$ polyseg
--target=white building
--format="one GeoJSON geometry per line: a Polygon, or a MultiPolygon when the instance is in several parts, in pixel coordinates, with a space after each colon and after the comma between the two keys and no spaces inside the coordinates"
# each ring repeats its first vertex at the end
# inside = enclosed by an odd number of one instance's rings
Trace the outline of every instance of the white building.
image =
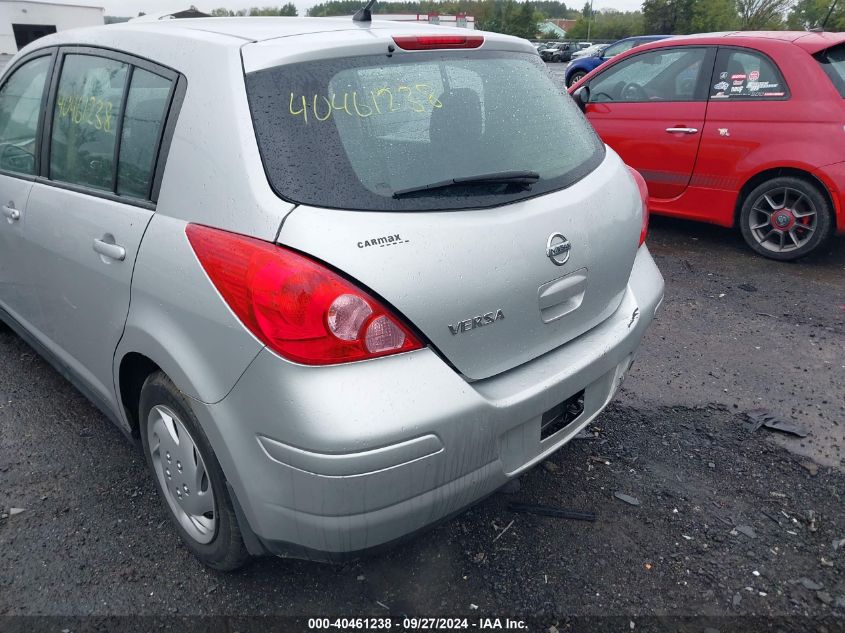
{"type": "Polygon", "coordinates": [[[445,15],[436,13],[426,14],[377,14],[373,13],[373,19],[409,22],[416,22],[471,29],[475,29],[475,20],[474,16],[464,14],[450,15],[445,15]]]}
{"type": "Polygon", "coordinates": [[[84,4],[74,4],[70,2],[31,0],[0,0],[0,54],[13,54],[30,42],[45,35],[73,28],[104,24],[103,7],[84,4]]]}

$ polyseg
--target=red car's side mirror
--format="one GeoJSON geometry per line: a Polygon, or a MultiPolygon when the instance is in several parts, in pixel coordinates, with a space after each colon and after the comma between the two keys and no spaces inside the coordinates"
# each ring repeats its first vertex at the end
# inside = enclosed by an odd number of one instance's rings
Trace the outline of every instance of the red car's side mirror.
{"type": "Polygon", "coordinates": [[[586,107],[589,102],[590,98],[590,92],[589,87],[585,85],[580,87],[572,94],[572,98],[573,98],[576,104],[582,112],[586,112],[586,107]]]}

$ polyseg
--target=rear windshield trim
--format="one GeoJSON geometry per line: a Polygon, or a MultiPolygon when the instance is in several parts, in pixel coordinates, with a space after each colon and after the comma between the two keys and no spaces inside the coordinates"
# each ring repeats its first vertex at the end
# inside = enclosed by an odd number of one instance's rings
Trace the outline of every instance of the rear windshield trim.
{"type": "MultiPolygon", "coordinates": [[[[387,212],[464,211],[496,208],[532,199],[569,188],[597,169],[605,161],[606,147],[588,122],[584,118],[583,123],[595,139],[594,151],[583,159],[576,167],[557,177],[538,182],[529,189],[512,195],[485,196],[489,201],[480,204],[476,196],[463,196],[446,193],[441,195],[411,196],[402,199],[386,198],[384,206],[379,207],[362,205],[351,199],[337,204],[309,199],[282,190],[272,172],[269,158],[270,150],[262,134],[254,92],[251,88],[256,78],[264,74],[316,63],[309,61],[282,65],[249,72],[245,76],[246,91],[253,125],[265,175],[272,190],[280,199],[292,204],[336,210],[371,212],[387,212]]],[[[429,60],[436,61],[444,58],[444,53],[449,59],[459,55],[469,58],[491,58],[521,56],[528,58],[537,58],[537,63],[542,64],[537,55],[507,51],[438,51],[394,55],[408,62],[412,54],[414,60],[424,61],[429,60]]],[[[560,87],[561,98],[571,99],[566,91],[560,87]]],[[[338,61],[331,59],[321,60],[321,62],[338,61]]],[[[360,57],[372,58],[377,56],[368,55],[360,57]]]]}

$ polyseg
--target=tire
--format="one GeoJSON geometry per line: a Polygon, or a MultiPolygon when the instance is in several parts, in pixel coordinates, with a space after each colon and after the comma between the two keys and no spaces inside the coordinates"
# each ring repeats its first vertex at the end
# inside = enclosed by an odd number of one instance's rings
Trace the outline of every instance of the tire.
{"type": "Polygon", "coordinates": [[[148,377],[141,390],[139,409],[140,432],[147,463],[164,506],[185,545],[202,563],[214,569],[226,571],[237,569],[247,562],[249,555],[244,544],[224,476],[217,459],[186,398],[163,372],[156,372],[148,377]]]}
{"type": "Polygon", "coordinates": [[[831,206],[821,187],[811,179],[794,176],[784,176],[771,179],[761,184],[748,193],[743,200],[739,218],[740,230],[747,244],[760,255],[778,261],[792,261],[810,254],[823,245],[833,232],[834,222],[831,206]]]}
{"type": "Polygon", "coordinates": [[[567,87],[570,87],[586,75],[587,73],[579,70],[572,74],[567,82],[567,87]]]}

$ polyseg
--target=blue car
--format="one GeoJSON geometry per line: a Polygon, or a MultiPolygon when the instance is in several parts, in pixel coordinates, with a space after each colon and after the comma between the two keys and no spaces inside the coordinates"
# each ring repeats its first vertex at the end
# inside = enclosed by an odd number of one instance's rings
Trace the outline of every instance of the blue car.
{"type": "Polygon", "coordinates": [[[570,87],[591,71],[605,62],[612,57],[642,44],[671,37],[667,35],[645,35],[621,39],[607,47],[596,55],[580,57],[572,60],[566,68],[565,73],[566,86],[570,87]]]}

